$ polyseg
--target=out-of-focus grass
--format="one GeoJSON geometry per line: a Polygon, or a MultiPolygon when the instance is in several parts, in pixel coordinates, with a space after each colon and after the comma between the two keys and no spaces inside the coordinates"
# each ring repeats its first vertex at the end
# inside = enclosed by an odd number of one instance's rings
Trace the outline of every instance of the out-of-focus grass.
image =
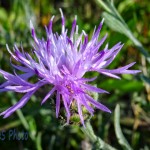
{"type": "MultiPolygon", "coordinates": [[[[12,72],[11,67],[9,65],[10,57],[6,49],[5,43],[8,43],[11,50],[14,43],[18,45],[23,44],[24,48],[28,51],[30,50],[32,41],[30,33],[29,24],[30,18],[33,22],[38,36],[41,37],[45,35],[44,25],[47,25],[51,16],[55,14],[54,27],[54,31],[60,32],[61,25],[59,9],[61,7],[66,18],[66,27],[71,28],[74,15],[78,15],[79,32],[83,29],[91,36],[95,25],[97,26],[101,20],[101,14],[103,10],[99,7],[95,1],[78,0],[74,1],[64,0],[65,1],[33,0],[24,1],[16,0],[10,1],[0,0],[0,67],[5,70],[12,72]]],[[[0,149],[9,149],[10,147],[15,150],[21,147],[29,149],[53,149],[67,150],[71,149],[84,149],[84,144],[90,143],[80,130],[78,126],[62,127],[59,120],[55,118],[55,114],[53,111],[52,100],[49,100],[45,105],[41,106],[40,103],[44,95],[42,90],[31,98],[30,102],[23,108],[22,107],[21,112],[28,125],[27,129],[17,113],[15,113],[7,119],[0,118],[0,130],[7,130],[15,128],[19,131],[28,130],[30,135],[29,139],[23,142],[19,141],[0,141],[0,149]],[[40,146],[40,139],[42,144],[40,146]]],[[[150,99],[147,92],[149,92],[144,85],[143,81],[138,76],[123,75],[121,80],[112,79],[99,75],[96,83],[98,87],[108,90],[112,94],[106,95],[99,95],[100,100],[105,104],[110,107],[113,113],[116,104],[119,103],[121,106],[121,121],[122,129],[133,149],[143,149],[150,146],[150,99]]],[[[150,19],[150,7],[149,0],[141,1],[130,0],[122,1],[115,0],[115,4],[117,8],[134,34],[149,51],[150,43],[149,44],[150,35],[149,25],[150,19]]],[[[132,42],[124,36],[111,30],[104,24],[103,28],[101,32],[101,37],[108,32],[108,37],[107,42],[109,42],[110,47],[120,41],[124,43],[124,47],[110,67],[111,68],[119,67],[134,61],[138,63],[132,68],[139,69],[145,68],[148,74],[150,69],[148,65],[144,63],[140,54],[132,44],[132,42]]],[[[92,119],[92,126],[97,135],[112,145],[119,149],[120,148],[116,141],[113,124],[113,115],[107,114],[100,111],[96,111],[95,115],[92,119]]],[[[12,105],[12,96],[17,101],[23,96],[16,93],[0,93],[1,100],[0,107],[1,112],[12,105]]],[[[1,84],[4,80],[1,75],[0,77],[0,82],[1,84]]]]}

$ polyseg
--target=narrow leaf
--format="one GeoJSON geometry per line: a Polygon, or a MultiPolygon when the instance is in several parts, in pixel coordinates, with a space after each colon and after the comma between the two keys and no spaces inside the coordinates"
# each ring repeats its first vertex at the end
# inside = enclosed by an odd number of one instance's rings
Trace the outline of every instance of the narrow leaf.
{"type": "Polygon", "coordinates": [[[115,131],[118,141],[122,147],[126,150],[132,150],[132,149],[128,142],[125,138],[122,132],[120,124],[120,107],[118,104],[115,109],[115,113],[114,120],[115,131]]]}

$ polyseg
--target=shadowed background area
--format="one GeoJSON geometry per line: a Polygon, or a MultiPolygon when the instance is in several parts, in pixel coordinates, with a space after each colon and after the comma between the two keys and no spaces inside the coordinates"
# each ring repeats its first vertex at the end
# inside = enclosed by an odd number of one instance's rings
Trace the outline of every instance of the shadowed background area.
{"type": "MultiPolygon", "coordinates": [[[[108,35],[107,39],[102,47],[104,47],[108,42],[110,47],[119,42],[125,43],[121,51],[113,62],[109,67],[111,69],[127,65],[132,62],[137,62],[131,69],[138,69],[142,71],[142,73],[137,75],[121,75],[122,79],[120,80],[109,78],[97,73],[86,74],[85,76],[88,77],[98,76],[97,80],[91,83],[93,84],[97,84],[97,86],[110,92],[112,94],[99,94],[99,100],[112,110],[112,114],[105,113],[99,110],[95,110],[95,116],[90,120],[95,134],[111,145],[119,149],[121,149],[120,145],[118,144],[114,129],[114,111],[116,104],[120,104],[121,112],[120,122],[124,135],[133,149],[138,150],[149,150],[150,144],[150,80],[149,76],[150,70],[149,64],[141,53],[137,49],[129,38],[122,34],[114,31],[107,26],[105,22],[104,23],[100,37],[103,37],[107,33],[108,35]]],[[[71,30],[72,22],[76,14],[77,16],[77,23],[79,26],[79,32],[81,33],[83,29],[91,38],[95,25],[97,27],[102,19],[102,14],[104,10],[101,6],[98,0],[93,1],[87,0],[62,0],[64,1],[58,0],[28,0],[24,1],[18,0],[0,0],[0,68],[9,72],[13,72],[13,68],[10,64],[10,56],[6,48],[6,43],[8,44],[10,49],[12,50],[15,43],[19,48],[21,44],[28,53],[32,47],[33,40],[31,36],[30,27],[30,20],[32,20],[36,33],[39,38],[46,38],[44,26],[48,24],[51,17],[55,15],[53,26],[53,32],[61,33],[61,16],[58,8],[62,8],[66,21],[66,27],[71,30]]],[[[14,113],[13,115],[6,119],[0,118],[0,150],[11,148],[13,150],[41,149],[48,150],[54,149],[65,150],[90,150],[93,144],[83,133],[80,128],[80,123],[72,124],[69,126],[63,126],[67,120],[62,116],[57,120],[55,116],[55,109],[54,105],[55,95],[51,98],[43,105],[41,107],[41,101],[45,95],[52,87],[44,87],[34,94],[29,102],[20,110],[14,113]],[[9,132],[15,129],[17,133],[28,133],[28,140],[17,140],[9,139],[9,132]],[[5,133],[5,140],[4,138],[3,133],[5,133]]],[[[124,1],[114,0],[114,4],[118,11],[124,19],[135,37],[141,42],[147,51],[150,49],[150,32],[149,28],[150,16],[150,7],[149,0],[142,1],[138,0],[128,0],[124,1]]],[[[0,93],[0,113],[18,101],[23,95],[17,93],[7,92],[5,93],[0,93]]],[[[0,74],[0,84],[4,82],[4,78],[0,74]]],[[[34,83],[34,78],[30,80],[34,83]]]]}

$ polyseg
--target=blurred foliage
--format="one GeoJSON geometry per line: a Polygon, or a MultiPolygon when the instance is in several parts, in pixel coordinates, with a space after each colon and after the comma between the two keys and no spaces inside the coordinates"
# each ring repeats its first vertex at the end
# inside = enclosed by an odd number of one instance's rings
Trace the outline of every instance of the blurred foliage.
{"type": "MultiPolygon", "coordinates": [[[[108,42],[110,47],[120,41],[125,44],[118,56],[110,66],[110,68],[116,68],[134,61],[137,62],[133,69],[141,69],[142,71],[141,75],[134,76],[130,75],[122,75],[122,80],[112,79],[99,74],[96,82],[97,86],[107,90],[111,93],[107,95],[103,94],[99,95],[100,101],[108,106],[114,112],[116,104],[120,104],[121,110],[121,117],[120,119],[122,131],[132,148],[136,150],[150,150],[150,86],[149,81],[150,71],[150,67],[144,56],[142,56],[135,46],[132,44],[131,40],[124,36],[123,34],[113,31],[104,23],[101,33],[101,37],[107,33],[108,33],[108,37],[106,43],[108,42]]],[[[59,8],[62,8],[66,19],[66,25],[70,30],[75,14],[78,18],[79,31],[84,29],[91,37],[94,27],[98,25],[102,18],[102,12],[104,11],[96,1],[85,0],[81,1],[67,0],[42,0],[0,0],[0,68],[12,72],[10,64],[9,66],[10,57],[6,49],[6,43],[9,44],[11,50],[15,42],[18,46],[22,43],[24,47],[28,52],[31,48],[32,40],[30,33],[29,22],[31,19],[36,29],[37,35],[41,38],[45,36],[44,26],[47,25],[52,15],[55,15],[53,32],[57,31],[60,32],[61,24],[59,8]]],[[[47,150],[56,149],[63,150],[84,149],[91,150],[92,145],[88,138],[84,135],[80,129],[80,125],[61,126],[64,122],[64,118],[56,119],[53,106],[53,99],[51,99],[41,107],[40,102],[45,94],[46,88],[38,91],[31,99],[25,107],[15,113],[7,119],[0,118],[0,131],[16,128],[19,132],[25,130],[29,132],[29,139],[26,141],[0,141],[0,149],[10,149],[14,150],[19,149],[42,149],[47,150]]],[[[125,1],[114,0],[114,4],[135,37],[139,40],[150,53],[150,29],[150,5],[149,0],[139,1],[141,0],[123,0],[125,1]]],[[[92,127],[97,136],[99,136],[106,142],[120,150],[121,148],[117,142],[117,138],[115,135],[113,113],[112,115],[96,110],[94,117],[91,120],[92,127]]],[[[22,95],[15,93],[6,92],[8,93],[0,93],[1,99],[0,108],[0,112],[4,110],[20,99],[22,95]]],[[[4,80],[1,75],[0,77],[0,82],[1,84],[4,80]]],[[[93,76],[96,74],[90,74],[93,76]]]]}

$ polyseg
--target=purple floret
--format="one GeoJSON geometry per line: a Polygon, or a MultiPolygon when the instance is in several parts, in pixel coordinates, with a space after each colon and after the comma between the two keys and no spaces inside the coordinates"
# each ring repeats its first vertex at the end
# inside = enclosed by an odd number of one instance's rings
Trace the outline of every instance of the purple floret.
{"type": "Polygon", "coordinates": [[[16,65],[12,64],[15,70],[19,70],[23,73],[18,75],[14,70],[14,75],[0,69],[0,72],[7,81],[0,85],[0,92],[8,91],[12,91],[20,93],[25,93],[21,100],[11,107],[0,114],[7,118],[14,112],[18,109],[22,108],[29,100],[32,95],[40,88],[45,85],[52,85],[52,88],[47,94],[42,101],[41,104],[45,103],[49,98],[52,94],[56,93],[56,116],[58,119],[60,107],[60,105],[62,102],[66,111],[67,121],[68,124],[71,116],[70,108],[73,102],[75,103],[82,123],[84,126],[84,119],[82,109],[83,105],[88,111],[92,116],[94,112],[94,107],[106,112],[111,112],[108,108],[99,102],[93,99],[89,94],[93,92],[100,93],[109,93],[104,90],[88,84],[88,82],[94,81],[97,78],[84,78],[85,73],[95,71],[110,77],[120,79],[119,74],[135,74],[141,71],[137,70],[129,70],[135,63],[130,64],[120,68],[111,70],[105,68],[114,60],[116,56],[122,48],[123,44],[119,43],[109,49],[107,44],[103,50],[99,50],[101,46],[106,39],[107,35],[106,35],[99,41],[99,35],[103,24],[103,20],[99,25],[97,29],[94,30],[92,38],[89,41],[88,35],[83,31],[79,36],[78,31],[78,27],[76,24],[77,17],[73,20],[71,32],[70,34],[66,33],[69,31],[65,27],[65,19],[61,10],[60,9],[62,20],[62,30],[60,35],[57,33],[53,33],[52,26],[54,15],[51,19],[49,24],[46,28],[46,33],[47,37],[46,40],[37,38],[32,22],[30,22],[31,32],[32,36],[34,40],[34,44],[32,50],[32,55],[24,51],[23,48],[20,51],[16,45],[14,45],[14,52],[11,51],[7,44],[7,49],[13,59],[20,63],[20,65],[16,65]],[[28,82],[28,79],[34,76],[39,80],[35,84],[28,82]]]}

